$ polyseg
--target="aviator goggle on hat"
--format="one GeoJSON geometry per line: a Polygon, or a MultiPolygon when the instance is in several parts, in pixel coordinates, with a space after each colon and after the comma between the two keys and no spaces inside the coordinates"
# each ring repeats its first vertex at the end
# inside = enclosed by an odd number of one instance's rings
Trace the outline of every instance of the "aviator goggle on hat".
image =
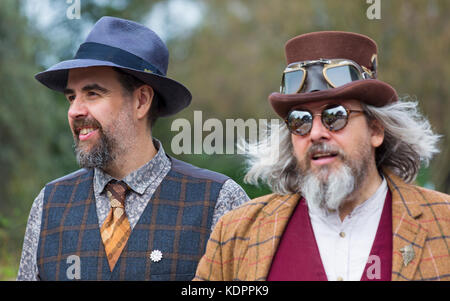
{"type": "Polygon", "coordinates": [[[269,100],[276,113],[284,119],[288,117],[288,113],[296,106],[309,102],[327,100],[343,100],[356,99],[368,104],[379,107],[397,101],[398,97],[396,91],[388,84],[376,79],[377,73],[377,45],[373,40],[364,35],[348,32],[328,31],[303,34],[288,41],[285,46],[285,52],[288,65],[283,72],[280,93],[273,93],[269,96],[269,100]]]}
{"type": "Polygon", "coordinates": [[[49,88],[61,92],[66,88],[69,70],[76,68],[82,68],[100,66],[116,67],[127,73],[132,75],[149,85],[154,89],[159,108],[158,117],[168,116],[178,112],[190,104],[192,96],[188,89],[178,82],[166,76],[168,67],[169,55],[167,47],[155,32],[140,24],[132,21],[109,16],[105,16],[98,20],[84,42],[79,48],[73,59],[61,62],[34,76],[37,80],[49,88]]]}

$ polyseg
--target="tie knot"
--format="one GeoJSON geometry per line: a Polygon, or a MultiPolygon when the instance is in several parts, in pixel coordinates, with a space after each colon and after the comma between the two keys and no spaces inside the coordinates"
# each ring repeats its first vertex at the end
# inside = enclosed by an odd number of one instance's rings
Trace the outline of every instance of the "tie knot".
{"type": "Polygon", "coordinates": [[[113,180],[108,183],[106,187],[107,195],[110,201],[111,205],[111,207],[115,208],[117,207],[124,208],[124,204],[126,195],[129,190],[128,184],[124,183],[126,182],[113,180]]]}

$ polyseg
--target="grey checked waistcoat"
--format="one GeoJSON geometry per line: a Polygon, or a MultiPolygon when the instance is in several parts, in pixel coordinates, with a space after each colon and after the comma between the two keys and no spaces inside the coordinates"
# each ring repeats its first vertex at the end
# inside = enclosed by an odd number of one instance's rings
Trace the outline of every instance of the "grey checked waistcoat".
{"type": "Polygon", "coordinates": [[[110,271],[101,237],[94,196],[93,183],[94,170],[83,169],[47,184],[45,188],[41,230],[37,258],[40,280],[72,280],[76,274],[74,269],[78,268],[79,274],[75,279],[86,280],[191,280],[194,276],[198,262],[203,254],[209,237],[214,209],[222,185],[228,178],[223,175],[196,167],[171,157],[172,167],[155,192],[131,234],[125,247],[112,272],[110,271]],[[152,250],[162,251],[163,259],[154,263],[150,258],[152,250]],[[74,260],[74,255],[79,257],[79,261],[74,260]]]}

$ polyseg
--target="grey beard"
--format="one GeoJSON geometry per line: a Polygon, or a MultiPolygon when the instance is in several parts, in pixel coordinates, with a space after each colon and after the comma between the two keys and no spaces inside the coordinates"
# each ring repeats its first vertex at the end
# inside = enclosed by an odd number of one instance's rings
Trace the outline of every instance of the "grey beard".
{"type": "MultiPolygon", "coordinates": [[[[307,174],[302,180],[300,186],[302,195],[305,197],[309,207],[313,206],[315,207],[324,208],[328,210],[337,210],[343,203],[346,197],[348,197],[354,191],[357,186],[357,175],[355,175],[350,167],[344,164],[339,169],[334,172],[331,172],[325,180],[321,181],[320,176],[315,174],[310,171],[307,174]]],[[[320,173],[328,171],[328,168],[324,168],[320,173]]]]}
{"type": "MultiPolygon", "coordinates": [[[[337,210],[356,189],[361,186],[367,176],[370,160],[370,145],[366,144],[362,145],[358,156],[351,160],[342,152],[338,150],[343,164],[336,170],[331,170],[326,166],[322,167],[316,174],[308,169],[304,172],[305,175],[299,177],[299,185],[301,193],[305,198],[309,206],[315,206],[320,208],[324,208],[328,210],[337,210]]],[[[332,148],[325,144],[313,146],[310,150],[319,149],[327,150],[332,148]]]]}
{"type": "Polygon", "coordinates": [[[104,169],[113,161],[115,157],[113,154],[114,145],[116,144],[114,140],[101,133],[100,134],[100,139],[98,145],[94,146],[90,152],[86,152],[82,151],[79,147],[79,142],[77,139],[74,144],[74,149],[77,161],[80,167],[85,168],[99,168],[104,169]]]}

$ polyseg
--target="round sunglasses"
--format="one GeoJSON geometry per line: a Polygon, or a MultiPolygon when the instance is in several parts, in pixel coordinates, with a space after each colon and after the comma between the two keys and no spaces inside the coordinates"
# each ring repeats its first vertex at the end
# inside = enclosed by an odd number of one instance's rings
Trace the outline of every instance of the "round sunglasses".
{"type": "Polygon", "coordinates": [[[302,136],[306,135],[311,131],[313,123],[314,116],[321,116],[321,121],[324,126],[330,131],[338,131],[342,129],[347,125],[349,117],[351,113],[365,113],[361,110],[351,110],[347,108],[342,105],[335,105],[329,105],[319,114],[313,114],[308,110],[291,110],[285,120],[287,126],[290,132],[296,135],[302,136]]]}

